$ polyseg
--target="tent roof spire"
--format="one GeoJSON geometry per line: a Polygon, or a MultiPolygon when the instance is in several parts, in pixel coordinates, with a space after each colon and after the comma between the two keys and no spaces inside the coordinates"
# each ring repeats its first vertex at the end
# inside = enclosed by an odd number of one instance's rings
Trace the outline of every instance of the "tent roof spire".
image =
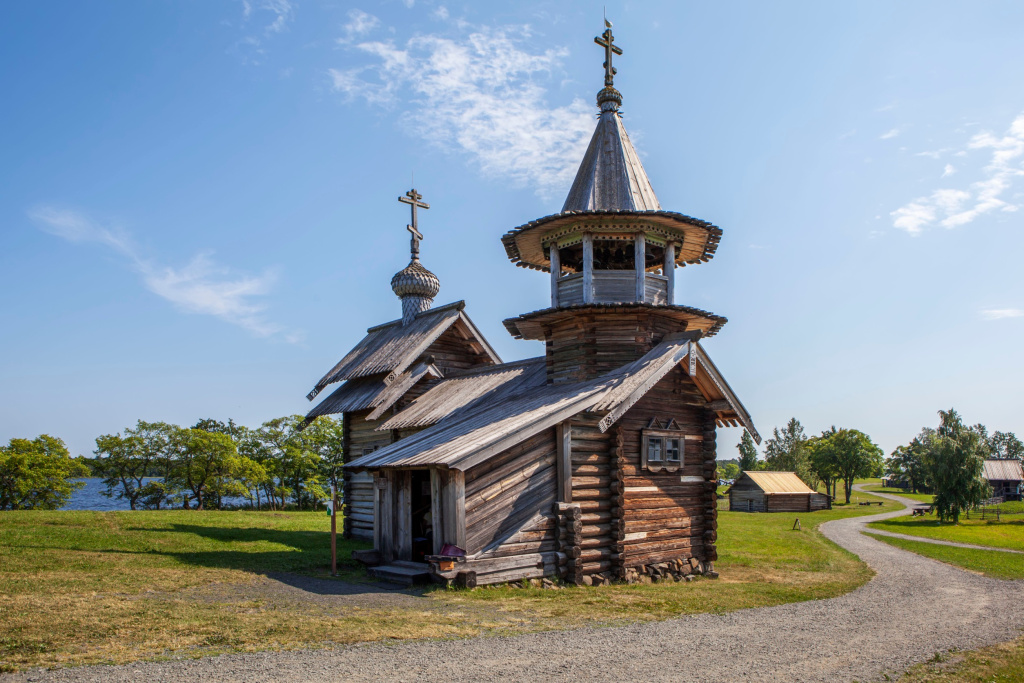
{"type": "Polygon", "coordinates": [[[561,212],[607,210],[632,211],[660,211],[661,207],[639,158],[623,126],[619,112],[622,96],[614,86],[614,76],[618,73],[612,63],[613,55],[621,55],[623,51],[614,41],[610,22],[605,19],[606,30],[593,40],[605,51],[605,87],[596,95],[600,114],[597,126],[561,212]]]}

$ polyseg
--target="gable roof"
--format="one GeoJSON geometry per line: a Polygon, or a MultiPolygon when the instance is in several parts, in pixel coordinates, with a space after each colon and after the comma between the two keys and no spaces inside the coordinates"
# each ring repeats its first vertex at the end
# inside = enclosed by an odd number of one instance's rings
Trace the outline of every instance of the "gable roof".
{"type": "Polygon", "coordinates": [[[317,417],[324,415],[358,411],[374,408],[368,419],[377,419],[418,382],[425,377],[441,378],[443,374],[431,363],[420,361],[398,376],[390,385],[385,384],[381,375],[348,380],[313,408],[305,417],[304,424],[308,424],[317,417]]]}
{"type": "Polygon", "coordinates": [[[401,319],[367,329],[367,335],[326,374],[319,380],[307,397],[311,402],[326,386],[337,382],[384,374],[383,384],[389,385],[414,362],[435,341],[445,332],[459,321],[465,324],[471,334],[494,363],[501,363],[500,359],[464,312],[465,301],[458,302],[420,312],[408,325],[403,325],[401,319]]]}
{"type": "Polygon", "coordinates": [[[816,493],[793,472],[759,471],[749,471],[742,474],[741,479],[745,477],[749,479],[759,488],[769,494],[805,494],[816,493]]]}
{"type": "Polygon", "coordinates": [[[528,389],[546,384],[546,360],[542,357],[465,371],[450,375],[424,393],[400,412],[379,426],[377,430],[384,430],[430,426],[460,410],[467,408],[482,400],[499,401],[528,389]]]}
{"type": "MultiPolygon", "coordinates": [[[[424,430],[350,462],[345,467],[361,468],[405,467],[435,465],[464,470],[576,414],[586,411],[609,411],[600,422],[600,431],[605,431],[645,394],[673,369],[684,362],[696,373],[703,353],[693,333],[664,341],[641,358],[610,373],[586,382],[529,388],[517,394],[477,402],[424,430]]],[[[755,439],[760,440],[746,411],[729,389],[728,396],[706,398],[716,414],[744,420],[755,439]]],[[[719,375],[714,386],[728,386],[719,375]]],[[[705,375],[711,375],[705,366],[705,375]]]]}
{"type": "Polygon", "coordinates": [[[983,478],[989,481],[1019,481],[1024,480],[1024,468],[1019,460],[1002,460],[990,459],[984,461],[983,478]]]}

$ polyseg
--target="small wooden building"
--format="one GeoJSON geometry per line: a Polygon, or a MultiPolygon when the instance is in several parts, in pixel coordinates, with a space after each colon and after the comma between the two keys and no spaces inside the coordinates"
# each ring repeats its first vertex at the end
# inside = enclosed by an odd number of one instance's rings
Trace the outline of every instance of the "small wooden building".
{"type": "MultiPolygon", "coordinates": [[[[346,427],[344,491],[345,533],[373,541],[374,551],[359,554],[379,575],[394,579],[417,571],[466,586],[554,576],[576,583],[713,571],[717,534],[716,426],[743,426],[760,442],[752,419],[701,344],[724,326],[726,318],[675,302],[675,268],[711,260],[723,231],[709,222],[662,209],[622,124],[609,51],[605,85],[597,97],[600,113],[594,135],[561,212],[516,227],[501,238],[510,260],[518,266],[551,274],[551,306],[503,321],[513,338],[544,341],[544,356],[503,364],[458,304],[429,308],[441,285],[420,263],[415,208],[428,208],[414,190],[401,200],[413,206],[413,260],[391,283],[403,306],[403,318],[375,328],[317,384],[309,399],[331,384],[343,383],[308,416],[343,412],[346,427]]],[[[610,28],[601,44],[613,44],[610,28]]]]}
{"type": "Polygon", "coordinates": [[[727,492],[730,502],[730,511],[758,512],[810,512],[831,508],[831,501],[830,497],[814,491],[809,487],[793,472],[780,472],[756,471],[743,473],[727,492]]]}
{"type": "Polygon", "coordinates": [[[992,497],[1013,501],[1021,500],[1024,493],[1024,470],[1020,461],[1016,460],[997,460],[993,459],[984,461],[983,477],[993,489],[992,497]]]}

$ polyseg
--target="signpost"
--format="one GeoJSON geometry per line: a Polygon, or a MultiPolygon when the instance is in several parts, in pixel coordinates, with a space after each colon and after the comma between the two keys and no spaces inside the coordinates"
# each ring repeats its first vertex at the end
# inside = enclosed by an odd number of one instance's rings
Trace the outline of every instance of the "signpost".
{"type": "Polygon", "coordinates": [[[331,500],[328,507],[328,511],[331,518],[331,575],[336,577],[337,573],[336,532],[336,525],[337,493],[336,486],[332,484],[331,491],[331,500]]]}

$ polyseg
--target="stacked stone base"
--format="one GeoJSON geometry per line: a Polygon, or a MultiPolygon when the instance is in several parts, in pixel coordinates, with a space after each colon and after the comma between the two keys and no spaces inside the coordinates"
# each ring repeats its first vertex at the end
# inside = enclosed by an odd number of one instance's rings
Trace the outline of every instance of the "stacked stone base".
{"type": "Polygon", "coordinates": [[[702,562],[694,558],[690,558],[645,565],[626,569],[626,582],[631,583],[655,583],[665,581],[690,581],[696,576],[704,576],[710,578],[718,578],[718,573],[714,571],[713,562],[702,562]]]}

